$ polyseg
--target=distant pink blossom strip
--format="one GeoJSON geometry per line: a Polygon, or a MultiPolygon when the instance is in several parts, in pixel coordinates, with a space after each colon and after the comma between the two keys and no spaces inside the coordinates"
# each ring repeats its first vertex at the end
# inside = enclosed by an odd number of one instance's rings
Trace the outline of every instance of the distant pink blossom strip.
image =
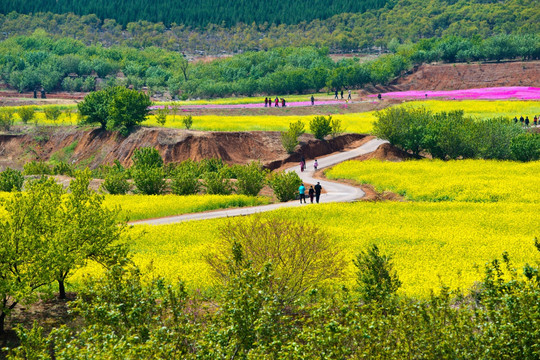
{"type": "MultiPolygon", "coordinates": [[[[264,102],[260,103],[242,104],[221,104],[219,105],[215,104],[193,105],[181,105],[181,109],[220,109],[253,108],[264,108],[264,102]]],[[[314,105],[343,105],[347,103],[345,101],[325,100],[318,101],[316,99],[314,105]]],[[[286,102],[286,107],[300,107],[311,106],[311,101],[305,101],[303,102],[286,102]]],[[[149,108],[154,109],[163,108],[163,105],[159,106],[153,106],[149,108]]],[[[278,106],[281,108],[281,101],[278,106]]],[[[272,108],[274,107],[274,103],[272,103],[272,108]]]]}
{"type": "MultiPolygon", "coordinates": [[[[494,87],[490,88],[485,88],[445,91],[407,91],[382,93],[382,98],[407,99],[443,98],[460,100],[465,99],[505,100],[505,99],[528,100],[540,100],[540,88],[532,87],[494,87]]],[[[376,97],[379,95],[375,94],[373,95],[369,95],[369,97],[376,97]]]]}

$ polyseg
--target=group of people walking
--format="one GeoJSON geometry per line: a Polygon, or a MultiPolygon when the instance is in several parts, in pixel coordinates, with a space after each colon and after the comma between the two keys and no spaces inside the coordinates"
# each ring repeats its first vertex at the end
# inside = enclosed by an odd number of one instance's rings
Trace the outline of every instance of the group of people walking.
{"type": "Polygon", "coordinates": [[[266,97],[265,100],[265,107],[272,107],[272,104],[273,102],[275,107],[279,107],[280,101],[281,103],[281,107],[286,107],[286,100],[283,98],[281,98],[281,99],[276,96],[275,100],[271,100],[273,99],[270,97],[266,97]]]}
{"type": "MultiPolygon", "coordinates": [[[[315,186],[311,186],[308,191],[308,195],[310,199],[310,203],[314,204],[314,198],[317,204],[318,203],[319,203],[322,187],[318,181],[315,186]]],[[[299,193],[300,203],[307,203],[306,200],[306,187],[302,183],[298,189],[299,193]]]]}
{"type": "MultiPolygon", "coordinates": [[[[306,171],[306,162],[304,157],[302,156],[301,160],[300,161],[300,169],[302,173],[305,169],[306,171]]],[[[315,159],[313,165],[315,171],[316,171],[318,167],[318,163],[317,159],[315,159]]]]}
{"type": "MultiPolygon", "coordinates": [[[[351,100],[352,99],[352,95],[351,90],[348,90],[348,96],[347,100],[351,100]]],[[[336,88],[335,93],[335,98],[333,99],[339,99],[338,95],[338,91],[336,88]]],[[[341,95],[341,99],[344,99],[344,92],[345,91],[341,90],[340,95],[341,95]]]]}
{"type": "MultiPolygon", "coordinates": [[[[522,115],[519,119],[520,124],[523,126],[527,127],[530,125],[530,121],[528,116],[527,115],[524,119],[522,115]]],[[[540,123],[539,117],[535,115],[533,119],[533,121],[532,125],[535,126],[539,125],[540,123]]],[[[513,118],[514,122],[514,123],[518,123],[518,119],[517,116],[513,118]]]]}

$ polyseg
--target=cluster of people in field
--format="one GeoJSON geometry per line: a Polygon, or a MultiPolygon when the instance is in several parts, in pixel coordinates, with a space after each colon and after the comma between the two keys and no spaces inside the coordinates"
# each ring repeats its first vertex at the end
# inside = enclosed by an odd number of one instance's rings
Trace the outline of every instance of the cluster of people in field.
{"type": "Polygon", "coordinates": [[[271,97],[266,97],[265,100],[265,107],[272,107],[272,105],[273,103],[275,107],[279,107],[281,102],[281,107],[286,107],[286,100],[283,98],[278,98],[276,95],[276,97],[273,101],[271,97]]]}
{"type": "Polygon", "coordinates": [[[530,125],[535,126],[539,125],[539,116],[535,115],[533,119],[532,125],[528,116],[525,117],[525,118],[522,116],[520,116],[519,120],[518,119],[517,116],[513,118],[514,122],[514,123],[518,123],[518,121],[520,122],[521,125],[527,127],[530,125]]]}

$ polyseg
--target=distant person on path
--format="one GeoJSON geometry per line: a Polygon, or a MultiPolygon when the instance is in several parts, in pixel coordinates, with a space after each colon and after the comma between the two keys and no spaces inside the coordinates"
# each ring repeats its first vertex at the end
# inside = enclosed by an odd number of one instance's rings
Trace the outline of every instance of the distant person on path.
{"type": "Polygon", "coordinates": [[[265,101],[265,107],[269,106],[268,105],[268,99],[266,96],[265,101]]]}
{"type": "Polygon", "coordinates": [[[315,101],[313,94],[311,97],[311,105],[313,106],[314,105],[314,101],[315,101]]]}
{"type": "Polygon", "coordinates": [[[526,116],[525,121],[525,126],[528,127],[530,122],[530,121],[528,117],[529,116],[526,116]]]}
{"type": "Polygon", "coordinates": [[[538,118],[536,115],[533,120],[534,127],[535,126],[537,126],[538,122],[538,118]]]}
{"type": "Polygon", "coordinates": [[[316,158],[314,161],[314,165],[312,166],[314,166],[314,170],[317,170],[318,166],[318,162],[316,158]]]}
{"type": "Polygon", "coordinates": [[[286,100],[283,98],[281,98],[282,107],[286,107],[286,100]]]}
{"type": "Polygon", "coordinates": [[[313,204],[314,196],[315,192],[313,186],[311,186],[308,192],[309,193],[310,203],[313,204]]]}
{"type": "Polygon", "coordinates": [[[382,99],[382,95],[379,93],[377,97],[378,97],[379,101],[380,100],[382,99]]]}
{"type": "Polygon", "coordinates": [[[305,192],[305,188],[304,184],[301,184],[298,190],[299,192],[300,200],[300,202],[301,204],[303,199],[305,204],[306,202],[305,192]]]}
{"type": "Polygon", "coordinates": [[[315,192],[316,203],[319,203],[320,195],[321,195],[322,187],[319,182],[318,181],[314,188],[315,192]]]}
{"type": "Polygon", "coordinates": [[[344,92],[342,89],[340,95],[341,95],[341,99],[343,99],[344,92]]]}
{"type": "Polygon", "coordinates": [[[513,121],[514,119],[514,123],[516,123],[517,125],[518,119],[517,117],[514,117],[513,121]]]}
{"type": "Polygon", "coordinates": [[[300,168],[301,172],[303,172],[305,167],[305,162],[301,160],[299,166],[300,164],[300,168]]]}
{"type": "Polygon", "coordinates": [[[520,123],[522,127],[524,124],[524,119],[522,115],[519,120],[520,120],[520,123]]]}
{"type": "Polygon", "coordinates": [[[279,107],[279,99],[276,95],[275,102],[275,107],[279,107]]]}
{"type": "Polygon", "coordinates": [[[338,91],[336,88],[335,93],[335,99],[338,99],[338,91]]]}
{"type": "Polygon", "coordinates": [[[351,94],[351,90],[348,90],[348,100],[351,100],[352,98],[351,94]]]}

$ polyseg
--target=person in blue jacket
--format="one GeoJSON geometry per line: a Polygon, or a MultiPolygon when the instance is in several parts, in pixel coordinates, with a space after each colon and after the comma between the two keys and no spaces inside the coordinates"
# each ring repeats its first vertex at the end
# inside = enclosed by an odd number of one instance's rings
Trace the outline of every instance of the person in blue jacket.
{"type": "Polygon", "coordinates": [[[300,197],[300,203],[302,203],[302,199],[305,204],[306,202],[305,191],[305,187],[303,183],[302,183],[298,189],[300,197]]]}

